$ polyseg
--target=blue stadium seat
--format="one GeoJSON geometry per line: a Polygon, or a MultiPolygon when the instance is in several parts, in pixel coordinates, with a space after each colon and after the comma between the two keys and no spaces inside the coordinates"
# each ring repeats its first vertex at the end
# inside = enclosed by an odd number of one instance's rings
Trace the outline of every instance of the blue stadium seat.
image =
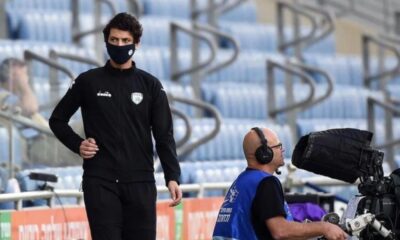
{"type": "MultiPolygon", "coordinates": [[[[25,40],[0,40],[0,61],[6,58],[10,57],[14,57],[18,58],[23,59],[23,53],[26,49],[34,52],[42,56],[46,57],[49,55],[49,51],[52,49],[58,52],[71,54],[81,56],[85,56],[90,58],[95,59],[95,53],[93,49],[80,47],[74,45],[63,43],[53,43],[37,41],[25,40]]],[[[93,67],[93,66],[87,64],[83,64],[68,60],[61,59],[60,62],[61,63],[74,73],[77,74],[87,70],[93,67]]],[[[34,61],[32,68],[33,72],[31,73],[33,77],[40,77],[41,79],[49,77],[49,70],[47,66],[41,63],[34,61]]],[[[67,76],[61,72],[59,76],[61,79],[67,76]]]]}
{"type": "MultiPolygon", "coordinates": [[[[267,97],[266,90],[258,85],[252,84],[231,84],[225,83],[225,84],[205,86],[203,88],[207,95],[209,101],[219,109],[222,116],[229,118],[240,118],[263,119],[267,119],[267,97]]],[[[302,118],[359,118],[366,117],[367,112],[366,105],[367,98],[370,96],[382,99],[383,95],[378,91],[348,87],[341,87],[339,85],[334,90],[333,94],[322,102],[298,114],[302,118]]],[[[296,100],[299,101],[303,99],[308,95],[309,87],[297,83],[294,88],[296,91],[296,100]]],[[[278,106],[286,106],[286,95],[283,86],[278,86],[276,89],[276,100],[278,106]]],[[[326,86],[321,85],[316,88],[317,97],[323,93],[326,86]]],[[[376,113],[378,117],[383,117],[383,111],[380,110],[376,113]]],[[[280,121],[285,121],[284,116],[279,116],[280,121]]]]}
{"type": "Polygon", "coordinates": [[[399,100],[400,98],[400,85],[391,85],[388,89],[389,92],[392,98],[397,99],[399,100]]]}
{"type": "Polygon", "coordinates": [[[7,129],[3,127],[0,127],[0,158],[2,163],[7,163],[9,159],[9,137],[7,129]]]}
{"type": "MultiPolygon", "coordinates": [[[[182,0],[142,0],[144,8],[144,15],[159,16],[186,19],[190,18],[190,1],[182,0]]],[[[257,17],[256,7],[254,2],[248,1],[242,4],[236,8],[229,11],[220,16],[220,20],[231,21],[237,21],[256,22],[257,20],[256,15],[257,17]]],[[[207,1],[199,1],[199,8],[204,8],[207,1]]]]}
{"type": "MultiPolygon", "coordinates": [[[[22,168],[22,164],[24,159],[24,149],[22,143],[22,139],[21,135],[16,127],[13,127],[13,136],[12,140],[13,148],[14,166],[12,166],[18,170],[22,168]]],[[[10,156],[10,136],[7,129],[5,127],[1,126],[0,127],[0,163],[6,166],[9,166],[10,156]]]]}
{"type": "MultiPolygon", "coordinates": [[[[220,16],[220,20],[223,21],[231,21],[236,23],[237,22],[243,22],[256,23],[257,21],[257,9],[256,5],[254,1],[245,1],[239,6],[227,12],[220,16]]],[[[223,1],[225,0],[220,0],[223,1]]]]}
{"type": "MultiPolygon", "coordinates": [[[[316,42],[310,46],[306,48],[305,48],[304,52],[309,54],[311,53],[325,55],[330,56],[328,55],[333,55],[337,52],[336,51],[335,34],[331,33],[320,41],[316,42]]],[[[307,27],[303,27],[302,26],[301,31],[304,35],[309,33],[311,29],[307,27]]],[[[315,33],[319,35],[319,31],[315,33]]],[[[289,34],[292,35],[292,33],[289,34]]]]}
{"type": "MultiPolygon", "coordinates": [[[[221,29],[233,35],[233,36],[239,43],[242,50],[246,51],[250,51],[254,50],[266,52],[278,52],[278,41],[277,30],[275,25],[268,25],[261,23],[254,23],[240,22],[233,24],[229,22],[220,22],[221,29]]],[[[331,35],[326,38],[320,41],[305,49],[305,52],[309,54],[311,53],[326,54],[331,55],[335,53],[335,44],[334,37],[335,36],[331,35]]],[[[292,39],[293,32],[289,27],[284,30],[285,35],[288,40],[292,39]]],[[[225,41],[223,41],[221,46],[230,47],[232,46],[225,41]]],[[[309,32],[308,28],[302,28],[302,32],[308,33],[309,32]]],[[[294,52],[291,48],[288,52],[294,52]]]]}
{"type": "MultiPolygon", "coordinates": [[[[39,172],[43,173],[54,174],[58,177],[58,181],[54,184],[50,183],[55,189],[72,189],[79,190],[81,182],[83,171],[81,166],[73,166],[69,167],[49,168],[26,169],[17,173],[16,178],[18,181],[22,192],[29,191],[39,191],[45,182],[41,181],[37,181],[29,179],[29,174],[32,172],[39,172]]],[[[37,200],[29,201],[25,201],[24,204],[26,206],[41,206],[47,203],[42,199],[37,200]]],[[[76,204],[76,200],[69,198],[61,198],[56,200],[56,204],[60,204],[60,202],[63,204],[76,204]]]]}
{"type": "MultiPolygon", "coordinates": [[[[290,156],[293,142],[289,127],[285,125],[279,125],[264,121],[247,119],[244,121],[241,119],[224,119],[220,131],[215,138],[197,148],[185,158],[181,160],[188,161],[218,161],[234,159],[244,159],[244,156],[242,152],[242,143],[245,133],[255,126],[265,126],[274,129],[278,134],[286,150],[285,153],[286,158],[290,156]]],[[[214,122],[212,119],[203,119],[199,120],[193,120],[193,130],[190,142],[201,137],[212,130],[214,122]]]]}
{"type": "MultiPolygon", "coordinates": [[[[142,44],[144,49],[148,46],[155,47],[160,47],[169,48],[165,50],[169,51],[170,43],[170,24],[173,22],[180,24],[187,28],[192,29],[191,25],[189,20],[183,19],[175,19],[167,17],[143,16],[140,20],[143,27],[143,34],[141,40],[141,46],[142,44]]],[[[181,31],[179,31],[177,35],[178,44],[178,48],[182,48],[186,49],[191,47],[192,41],[192,37],[189,35],[181,31]]],[[[200,48],[209,48],[207,44],[202,40],[200,40],[200,48]]],[[[207,33],[201,33],[207,35],[207,33]]]]}
{"type": "Polygon", "coordinates": [[[208,95],[207,101],[210,101],[220,111],[221,115],[227,118],[236,118],[259,119],[266,119],[267,115],[266,92],[265,87],[260,87],[260,85],[252,84],[240,84],[227,82],[219,84],[205,85],[203,87],[203,92],[208,95]]]}
{"type": "MultiPolygon", "coordinates": [[[[220,25],[222,30],[227,32],[231,34],[239,43],[242,50],[246,51],[251,50],[255,50],[269,52],[277,52],[277,31],[275,26],[258,23],[252,23],[240,22],[233,24],[230,22],[221,22],[220,25]]],[[[229,44],[226,42],[222,42],[223,46],[229,47],[229,44]]]]}
{"type": "MultiPolygon", "coordinates": [[[[382,92],[344,86],[336,85],[333,94],[329,98],[318,104],[300,113],[300,118],[340,118],[345,119],[352,118],[365,118],[367,115],[367,97],[383,98],[382,92]]],[[[305,88],[304,91],[298,91],[303,94],[299,94],[296,96],[300,99],[304,96],[300,96],[307,94],[307,88],[305,88]]],[[[376,112],[376,116],[380,118],[383,117],[383,110],[381,109],[376,112]]],[[[318,86],[316,91],[317,95],[323,93],[322,86],[318,86]]]]}
{"type": "MultiPolygon", "coordinates": [[[[348,56],[340,55],[332,56],[317,54],[309,54],[305,56],[307,62],[311,65],[318,67],[323,70],[327,71],[331,76],[336,84],[351,85],[362,86],[363,82],[362,75],[362,71],[361,58],[354,56],[348,56]]],[[[321,76],[317,75],[315,77],[317,81],[323,83],[326,81],[321,76]]]]}
{"type": "MultiPolygon", "coordinates": [[[[20,188],[18,182],[15,178],[9,178],[11,179],[7,179],[5,186],[6,186],[4,193],[18,193],[20,192],[20,188]]],[[[0,209],[15,209],[15,202],[1,202],[0,205],[0,209]]],[[[5,169],[0,169],[3,170],[5,169]]]]}
{"type": "MultiPolygon", "coordinates": [[[[362,86],[364,85],[363,78],[363,69],[362,60],[360,56],[350,55],[326,55],[315,53],[309,53],[305,55],[306,61],[311,65],[315,66],[327,71],[333,78],[335,84],[345,85],[362,86]]],[[[397,60],[391,57],[387,57],[385,60],[385,69],[391,69],[397,64],[397,60]]],[[[376,58],[372,58],[370,68],[373,75],[377,74],[378,68],[378,62],[376,58]]],[[[325,79],[318,75],[315,76],[317,82],[325,82],[325,79]]],[[[396,80],[388,82],[392,85],[399,85],[399,78],[394,79],[396,80]]],[[[371,85],[377,87],[379,83],[375,82],[371,85]]]]}
{"type": "Polygon", "coordinates": [[[174,0],[143,0],[144,8],[144,14],[147,15],[162,16],[167,17],[184,18],[188,19],[190,15],[190,1],[174,0]]]}
{"type": "MultiPolygon", "coordinates": [[[[41,12],[34,12],[28,12],[20,17],[18,27],[16,31],[16,37],[19,39],[24,39],[48,42],[53,42],[72,43],[72,27],[71,12],[46,12],[48,11],[41,12]]],[[[82,31],[93,29],[95,25],[93,16],[89,14],[82,14],[79,19],[81,24],[82,31]]],[[[82,45],[89,47],[94,47],[94,36],[87,36],[82,39],[82,45]]],[[[109,16],[103,16],[101,19],[101,23],[105,23],[109,20],[109,16]]]]}
{"type": "MultiPolygon", "coordinates": [[[[232,160],[210,161],[183,162],[180,163],[182,172],[182,183],[197,183],[220,182],[232,182],[242,170],[246,168],[247,164],[245,160],[241,159],[242,160],[232,160]]],[[[223,191],[219,190],[206,190],[204,194],[206,196],[219,196],[223,195],[223,191]]],[[[197,196],[194,194],[190,194],[187,196],[197,196]]]]}
{"type": "MultiPolygon", "coordinates": [[[[223,83],[227,82],[244,83],[250,83],[265,84],[267,77],[267,71],[266,64],[268,59],[279,62],[283,62],[284,61],[283,57],[277,54],[267,54],[256,52],[241,52],[240,54],[234,63],[222,69],[215,73],[211,76],[207,76],[205,83],[223,83]]],[[[228,58],[232,54],[231,50],[219,50],[217,57],[217,62],[220,62],[228,58]]],[[[275,72],[276,82],[281,84],[284,80],[284,75],[279,71],[275,72]]]]}
{"type": "MultiPolygon", "coordinates": [[[[186,98],[193,99],[195,98],[193,90],[191,86],[185,86],[172,82],[168,81],[164,81],[162,84],[167,93],[171,93],[173,96],[186,98]]],[[[187,104],[176,102],[176,103],[171,101],[170,104],[171,104],[179,110],[184,112],[188,117],[194,116],[195,110],[195,108],[187,104]]]]}
{"type": "Polygon", "coordinates": [[[141,47],[142,48],[137,49],[135,53],[133,58],[137,67],[149,72],[150,73],[160,79],[167,79],[170,77],[166,75],[167,72],[166,67],[163,60],[162,52],[165,51],[169,51],[165,48],[157,48],[145,46],[141,47]]]}

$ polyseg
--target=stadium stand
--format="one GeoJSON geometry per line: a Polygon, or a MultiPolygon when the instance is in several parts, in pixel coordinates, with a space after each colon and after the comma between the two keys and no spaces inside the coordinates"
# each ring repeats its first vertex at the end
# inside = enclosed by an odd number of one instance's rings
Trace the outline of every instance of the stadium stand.
{"type": "MultiPolygon", "coordinates": [[[[376,88],[372,89],[365,87],[363,76],[363,62],[359,55],[343,55],[337,53],[335,37],[332,33],[303,51],[305,63],[323,69],[331,75],[334,81],[334,90],[331,96],[323,102],[297,113],[296,128],[292,130],[287,114],[280,114],[275,122],[270,116],[267,102],[268,94],[266,59],[270,59],[286,65],[293,56],[293,49],[286,55],[279,51],[278,26],[257,21],[257,7],[255,1],[245,1],[245,3],[223,14],[217,19],[217,28],[233,36],[240,44],[240,54],[234,63],[216,72],[205,76],[201,84],[201,100],[211,104],[217,108],[222,117],[222,124],[219,132],[213,139],[198,147],[188,154],[180,158],[182,170],[182,183],[223,182],[231,182],[234,178],[246,165],[241,151],[241,143],[244,133],[254,126],[269,126],[278,132],[286,150],[285,157],[288,163],[298,136],[314,131],[340,127],[349,127],[367,129],[367,100],[369,96],[384,99],[384,92],[376,88]]],[[[36,0],[32,1],[16,0],[7,0],[6,5],[8,20],[9,39],[0,39],[0,60],[10,56],[23,58],[23,52],[28,49],[41,55],[47,57],[51,49],[61,53],[66,53],[91,59],[97,59],[93,36],[85,37],[79,45],[73,41],[71,0],[36,0]]],[[[138,67],[148,71],[159,78],[167,91],[173,95],[193,99],[197,97],[189,75],[184,76],[177,81],[171,79],[170,25],[172,21],[191,27],[190,0],[141,0],[143,11],[140,19],[144,28],[144,33],[140,47],[134,55],[134,59],[138,67]]],[[[15,174],[22,191],[36,190],[40,184],[31,181],[27,177],[32,170],[55,173],[59,178],[59,182],[54,186],[59,189],[79,189],[82,172],[80,165],[63,168],[24,169],[15,174]]],[[[40,104],[44,105],[56,100],[51,98],[51,83],[49,67],[41,63],[33,62],[32,71],[32,85],[39,98],[40,104]]],[[[198,117],[193,107],[180,103],[172,104],[191,118],[192,135],[187,145],[213,130],[215,121],[206,114],[198,117]]],[[[191,39],[188,35],[179,33],[179,64],[181,68],[190,66],[192,58],[191,47],[191,39]]],[[[93,1],[79,1],[81,5],[79,14],[82,30],[89,30],[95,26],[93,11],[93,1]]],[[[284,72],[278,71],[275,75],[276,80],[275,93],[278,106],[283,107],[288,101],[285,85],[287,78],[284,72]]],[[[232,54],[232,44],[223,39],[217,39],[218,51],[215,62],[222,62],[232,54]]],[[[10,157],[8,147],[10,140],[6,128],[0,128],[1,163],[6,163],[10,157]]],[[[60,58],[59,62],[76,75],[92,67],[92,65],[60,58]]],[[[376,114],[378,118],[376,136],[378,143],[385,143],[383,113],[380,109],[376,114]]],[[[310,89],[296,79],[294,87],[296,100],[303,99],[310,89]]],[[[321,95],[326,87],[323,77],[317,74],[310,74],[315,81],[317,95],[321,95]]],[[[61,94],[66,91],[70,81],[65,74],[60,73],[58,91],[61,94]]],[[[183,122],[176,119],[174,128],[176,139],[184,135],[185,129],[183,122]]],[[[388,90],[399,97],[399,78],[396,79],[388,90]]],[[[113,1],[118,11],[127,9],[126,0],[113,1]]],[[[22,169],[22,160],[21,151],[16,150],[15,165],[22,169]]],[[[158,186],[165,185],[163,174],[156,171],[156,181],[158,186]]],[[[205,44],[201,44],[201,60],[210,53],[205,44]]],[[[288,38],[293,38],[293,26],[282,29],[288,38]]],[[[105,8],[100,22],[105,22],[110,16],[109,8],[105,8]]],[[[395,119],[394,136],[400,137],[398,119],[395,119]]],[[[397,63],[395,58],[387,58],[387,67],[391,67],[397,63]]],[[[223,191],[210,191],[205,196],[221,196],[223,191]]],[[[301,26],[300,32],[304,34],[310,32],[310,26],[301,26]]],[[[378,62],[374,58],[373,71],[378,71],[378,62]]],[[[397,149],[397,164],[400,164],[400,154],[397,149]]],[[[306,173],[299,171],[299,177],[309,176],[306,173]]],[[[41,205],[43,201],[29,203],[30,205],[41,205]]],[[[206,18],[202,15],[199,22],[206,23],[206,18]]],[[[168,194],[161,194],[158,198],[167,198],[168,194]]],[[[14,140],[16,145],[14,149],[19,149],[18,140],[14,140]]],[[[282,179],[286,177],[286,170],[283,170],[282,179]]],[[[61,202],[72,203],[67,198],[61,202]]]]}

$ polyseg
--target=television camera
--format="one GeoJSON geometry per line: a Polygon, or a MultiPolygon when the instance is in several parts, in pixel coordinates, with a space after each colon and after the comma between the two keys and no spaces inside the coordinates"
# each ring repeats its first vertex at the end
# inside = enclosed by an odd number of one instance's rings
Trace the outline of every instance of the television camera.
{"type": "Polygon", "coordinates": [[[371,148],[370,145],[373,134],[371,132],[355,129],[345,128],[343,129],[333,129],[317,132],[313,132],[300,138],[293,153],[292,162],[296,167],[319,174],[350,183],[354,183],[359,178],[358,190],[360,194],[352,198],[349,202],[346,210],[340,219],[336,213],[329,213],[324,219],[332,223],[338,224],[350,235],[360,239],[400,239],[400,168],[395,170],[388,176],[384,176],[383,166],[382,168],[384,153],[371,148]]]}

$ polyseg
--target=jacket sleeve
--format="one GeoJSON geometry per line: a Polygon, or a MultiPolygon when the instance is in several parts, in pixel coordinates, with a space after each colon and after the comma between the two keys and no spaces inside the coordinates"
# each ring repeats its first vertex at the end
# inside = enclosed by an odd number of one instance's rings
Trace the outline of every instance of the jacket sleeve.
{"type": "Polygon", "coordinates": [[[49,124],[51,129],[57,138],[67,147],[72,151],[79,154],[79,149],[80,145],[83,140],[79,135],[74,132],[72,128],[68,124],[71,117],[77,110],[81,106],[82,90],[82,80],[80,75],[71,85],[64,97],[60,101],[55,108],[49,120],[49,124]]]}
{"type": "Polygon", "coordinates": [[[180,178],[180,168],[179,163],[177,158],[176,147],[175,141],[173,135],[173,125],[171,113],[166,93],[163,88],[160,82],[156,80],[152,90],[153,99],[152,100],[151,119],[152,131],[155,139],[156,145],[156,150],[160,159],[161,163],[164,173],[166,185],[168,185],[168,182],[172,180],[179,182],[180,178]]]}

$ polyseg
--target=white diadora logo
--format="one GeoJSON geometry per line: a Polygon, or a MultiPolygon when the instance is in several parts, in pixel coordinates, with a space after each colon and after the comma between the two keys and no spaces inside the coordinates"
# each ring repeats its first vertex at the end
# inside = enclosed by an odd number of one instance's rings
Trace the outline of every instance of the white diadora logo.
{"type": "Polygon", "coordinates": [[[129,50],[128,54],[130,57],[133,53],[133,50],[131,50],[133,49],[129,50]]]}
{"type": "Polygon", "coordinates": [[[99,91],[97,94],[97,96],[102,97],[107,97],[111,98],[113,96],[107,91],[103,92],[99,91]]]}
{"type": "Polygon", "coordinates": [[[138,105],[143,99],[143,94],[139,92],[135,92],[131,94],[131,98],[134,103],[138,105]]]}

